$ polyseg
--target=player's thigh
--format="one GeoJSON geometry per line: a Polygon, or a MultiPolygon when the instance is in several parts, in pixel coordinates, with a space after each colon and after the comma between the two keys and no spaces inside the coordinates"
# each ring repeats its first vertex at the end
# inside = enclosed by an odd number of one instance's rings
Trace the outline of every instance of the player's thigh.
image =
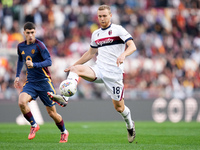
{"type": "Polygon", "coordinates": [[[47,106],[51,107],[55,105],[55,101],[54,103],[51,99],[50,100],[47,94],[47,92],[51,92],[55,93],[55,90],[52,82],[48,81],[41,81],[40,84],[40,88],[38,85],[38,90],[37,92],[39,97],[45,106],[47,106]]]}
{"type": "Polygon", "coordinates": [[[110,98],[116,101],[121,101],[124,97],[124,87],[123,80],[119,78],[114,76],[114,75],[113,73],[113,78],[110,77],[110,73],[109,75],[105,74],[104,75],[103,79],[106,91],[108,94],[109,95],[112,97],[110,98]]]}
{"type": "Polygon", "coordinates": [[[19,103],[26,103],[33,99],[36,99],[37,97],[37,92],[36,92],[34,83],[29,82],[24,85],[22,90],[19,96],[19,101],[18,99],[19,103]]]}
{"type": "Polygon", "coordinates": [[[72,71],[78,74],[79,76],[88,81],[94,81],[95,77],[96,79],[95,73],[92,68],[86,65],[77,65],[73,67],[71,71],[72,71]]]}
{"type": "Polygon", "coordinates": [[[47,95],[47,92],[49,91],[39,91],[38,93],[39,97],[45,106],[47,106],[51,107],[55,105],[57,103],[54,102],[50,99],[49,98],[47,95]]]}

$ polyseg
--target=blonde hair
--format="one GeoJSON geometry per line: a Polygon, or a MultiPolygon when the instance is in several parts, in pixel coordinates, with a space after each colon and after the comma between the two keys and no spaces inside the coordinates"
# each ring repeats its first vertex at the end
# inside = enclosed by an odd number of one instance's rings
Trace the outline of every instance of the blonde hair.
{"type": "Polygon", "coordinates": [[[110,6],[106,5],[100,5],[98,9],[99,11],[107,9],[111,15],[111,11],[110,6]]]}

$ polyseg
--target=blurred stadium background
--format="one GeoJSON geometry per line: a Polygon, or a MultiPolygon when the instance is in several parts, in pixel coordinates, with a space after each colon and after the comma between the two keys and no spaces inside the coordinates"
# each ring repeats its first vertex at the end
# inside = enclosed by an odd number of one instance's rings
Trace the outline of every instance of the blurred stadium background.
{"type": "MultiPolygon", "coordinates": [[[[19,90],[14,89],[13,84],[15,77],[17,54],[17,44],[24,40],[22,33],[23,31],[23,24],[27,21],[34,22],[37,26],[37,33],[36,37],[45,43],[51,55],[53,63],[50,69],[53,81],[57,92],[60,82],[67,77],[63,70],[67,67],[72,64],[89,48],[91,33],[99,27],[96,12],[100,4],[107,4],[111,6],[113,16],[112,22],[123,26],[132,34],[135,43],[137,47],[137,51],[126,59],[125,64],[125,76],[124,80],[125,86],[125,97],[129,105],[133,106],[134,115],[136,115],[136,120],[153,120],[159,122],[164,121],[168,119],[172,121],[170,117],[172,111],[172,119],[175,115],[175,122],[182,120],[188,121],[195,120],[200,122],[200,66],[200,0],[72,0],[0,0],[0,95],[1,121],[7,121],[2,113],[6,109],[20,113],[17,104],[19,90]],[[157,120],[152,115],[157,112],[157,120]]],[[[79,107],[85,104],[90,105],[96,99],[99,101],[93,105],[97,107],[102,104],[102,107],[109,105],[106,101],[110,99],[105,92],[103,85],[95,84],[80,80],[77,94],[70,99],[76,103],[78,99],[82,102],[71,108],[71,112],[72,110],[86,109],[79,107]],[[103,100],[105,103],[98,103],[103,100]]],[[[25,80],[25,68],[21,76],[21,81],[25,80]]],[[[88,64],[92,64],[96,60],[92,60],[88,64]]],[[[13,112],[12,116],[17,114],[13,112]]],[[[101,109],[98,114],[102,113],[101,109]]],[[[80,115],[77,120],[81,118],[80,115]]]]}

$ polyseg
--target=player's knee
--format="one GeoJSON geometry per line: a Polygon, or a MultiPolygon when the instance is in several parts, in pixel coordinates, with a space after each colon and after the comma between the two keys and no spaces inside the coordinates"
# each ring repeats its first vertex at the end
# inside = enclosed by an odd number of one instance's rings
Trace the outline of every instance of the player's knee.
{"type": "Polygon", "coordinates": [[[71,72],[77,73],[78,71],[78,70],[77,66],[72,66],[70,69],[71,72]]]}
{"type": "Polygon", "coordinates": [[[55,118],[56,118],[57,113],[53,111],[48,111],[49,116],[54,119],[55,118]]]}
{"type": "Polygon", "coordinates": [[[116,111],[120,113],[124,112],[123,111],[123,107],[115,107],[116,111]]]}
{"type": "Polygon", "coordinates": [[[47,111],[49,116],[50,116],[52,119],[54,115],[53,111],[47,111]]]}
{"type": "Polygon", "coordinates": [[[83,70],[82,68],[84,68],[80,66],[82,65],[75,65],[77,66],[72,66],[70,70],[70,71],[75,73],[79,75],[80,75],[83,70]]]}
{"type": "Polygon", "coordinates": [[[18,106],[22,109],[24,109],[26,107],[26,103],[24,101],[20,100],[18,102],[18,106]]]}

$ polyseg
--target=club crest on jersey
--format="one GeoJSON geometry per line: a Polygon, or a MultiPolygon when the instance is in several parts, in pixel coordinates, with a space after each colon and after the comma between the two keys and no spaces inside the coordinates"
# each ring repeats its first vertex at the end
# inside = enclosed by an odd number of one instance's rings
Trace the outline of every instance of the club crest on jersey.
{"type": "Polygon", "coordinates": [[[31,53],[34,54],[35,52],[34,48],[33,50],[32,48],[31,53]]]}
{"type": "Polygon", "coordinates": [[[110,36],[112,34],[112,30],[111,29],[108,33],[110,36]]]}

